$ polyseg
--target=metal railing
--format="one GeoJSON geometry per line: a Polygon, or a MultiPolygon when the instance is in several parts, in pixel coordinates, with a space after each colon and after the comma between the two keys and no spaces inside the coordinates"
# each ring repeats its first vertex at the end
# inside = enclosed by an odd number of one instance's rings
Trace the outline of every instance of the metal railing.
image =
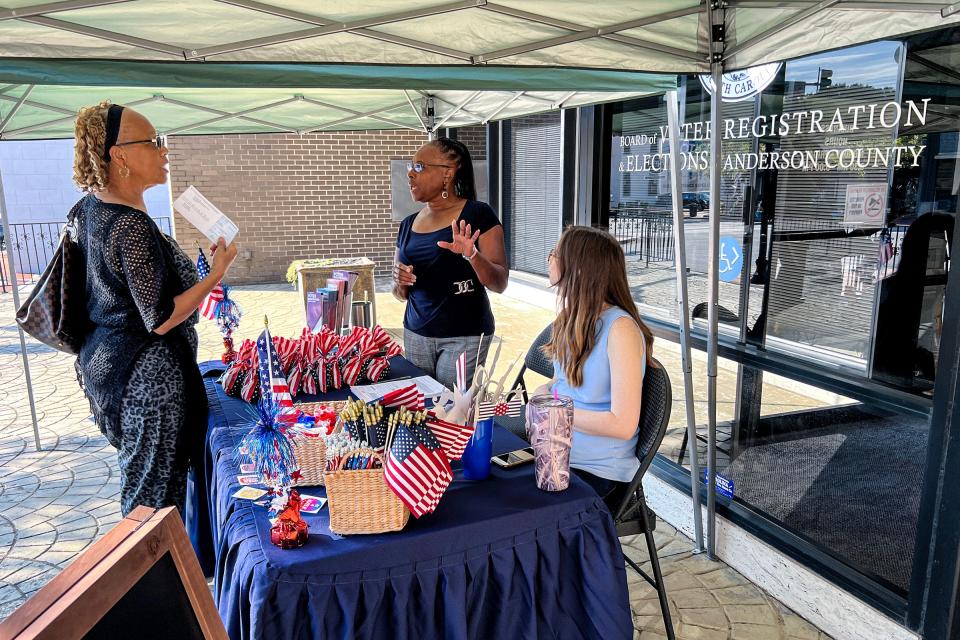
{"type": "MultiPolygon", "coordinates": [[[[65,222],[49,222],[14,223],[10,225],[11,238],[3,237],[3,230],[0,226],[0,249],[3,253],[0,268],[0,293],[9,293],[11,285],[14,281],[19,285],[34,284],[47,266],[59,244],[61,230],[65,222]],[[12,252],[16,273],[9,274],[7,251],[12,252]]],[[[158,217],[154,219],[162,232],[170,235],[172,230],[170,217],[158,217]]]]}
{"type": "Polygon", "coordinates": [[[610,211],[609,222],[609,231],[620,243],[626,255],[644,261],[648,265],[652,262],[672,262],[674,257],[673,221],[671,211],[645,210],[637,208],[622,208],[610,211]]]}

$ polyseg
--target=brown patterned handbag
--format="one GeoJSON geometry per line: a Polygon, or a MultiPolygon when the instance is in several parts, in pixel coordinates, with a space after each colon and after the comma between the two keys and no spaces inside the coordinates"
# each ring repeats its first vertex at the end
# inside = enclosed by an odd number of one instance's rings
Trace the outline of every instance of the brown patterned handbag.
{"type": "Polygon", "coordinates": [[[16,321],[24,331],[44,344],[67,353],[78,355],[89,326],[86,295],[86,265],[84,256],[76,240],[76,214],[79,204],[70,213],[58,247],[36,286],[17,311],[16,321]]]}

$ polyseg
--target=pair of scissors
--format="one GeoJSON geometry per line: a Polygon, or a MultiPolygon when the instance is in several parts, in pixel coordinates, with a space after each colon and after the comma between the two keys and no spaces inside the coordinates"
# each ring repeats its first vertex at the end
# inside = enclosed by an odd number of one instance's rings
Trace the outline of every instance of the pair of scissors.
{"type": "Polygon", "coordinates": [[[483,401],[497,399],[502,390],[502,381],[495,381],[485,367],[481,365],[475,370],[473,383],[472,387],[475,394],[482,394],[474,397],[479,397],[483,401]]]}

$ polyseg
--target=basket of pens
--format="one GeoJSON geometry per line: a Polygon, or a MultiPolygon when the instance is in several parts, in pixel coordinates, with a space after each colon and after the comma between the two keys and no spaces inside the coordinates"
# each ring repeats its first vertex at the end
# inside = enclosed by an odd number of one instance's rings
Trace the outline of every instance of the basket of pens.
{"type": "Polygon", "coordinates": [[[325,475],[331,532],[339,534],[370,534],[401,530],[407,522],[411,513],[385,482],[382,455],[372,448],[358,447],[328,462],[335,462],[335,467],[325,475]]]}

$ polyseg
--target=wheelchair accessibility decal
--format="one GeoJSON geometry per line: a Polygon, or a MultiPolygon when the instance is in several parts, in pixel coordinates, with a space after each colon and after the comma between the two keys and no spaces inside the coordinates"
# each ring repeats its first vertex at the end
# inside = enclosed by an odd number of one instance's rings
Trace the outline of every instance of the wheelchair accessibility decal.
{"type": "Polygon", "coordinates": [[[740,276],[743,264],[743,250],[740,242],[737,238],[727,235],[722,235],[719,240],[719,279],[724,282],[733,282],[740,276]]]}
{"type": "MultiPolygon", "coordinates": [[[[716,475],[716,491],[717,495],[728,499],[732,499],[734,495],[734,481],[718,473],[716,475]]],[[[707,470],[704,469],[702,482],[706,486],[708,482],[708,477],[707,470]]]]}

